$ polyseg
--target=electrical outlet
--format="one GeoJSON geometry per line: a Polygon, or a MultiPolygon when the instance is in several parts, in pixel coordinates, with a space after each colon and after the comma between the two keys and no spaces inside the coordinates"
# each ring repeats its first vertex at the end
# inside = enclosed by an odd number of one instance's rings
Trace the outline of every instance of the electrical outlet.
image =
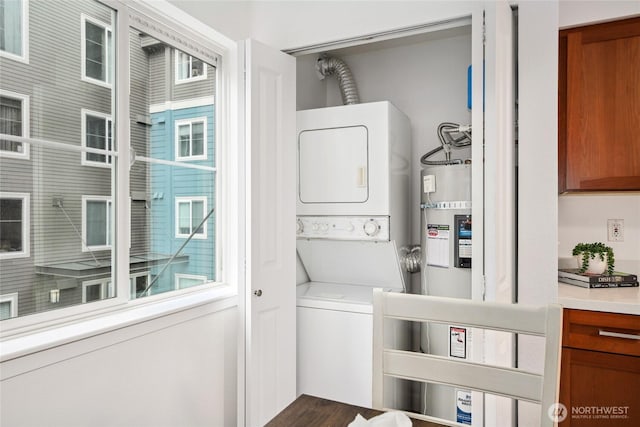
{"type": "Polygon", "coordinates": [[[607,229],[608,241],[624,241],[624,219],[608,219],[607,224],[607,229]]]}

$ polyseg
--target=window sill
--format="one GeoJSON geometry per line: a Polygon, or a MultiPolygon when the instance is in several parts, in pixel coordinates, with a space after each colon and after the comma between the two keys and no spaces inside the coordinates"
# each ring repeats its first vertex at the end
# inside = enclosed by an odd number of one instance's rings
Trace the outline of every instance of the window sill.
{"type": "MultiPolygon", "coordinates": [[[[124,308],[110,313],[13,338],[9,338],[2,341],[0,347],[0,362],[6,362],[54,348],[112,332],[121,331],[120,336],[109,340],[109,343],[88,344],[88,347],[111,345],[115,342],[122,341],[167,327],[174,324],[237,306],[237,293],[234,287],[228,286],[219,286],[199,291],[161,300],[156,302],[124,308]],[[125,327],[132,330],[134,326],[139,328],[135,331],[125,331],[125,327]],[[153,320],[165,320],[156,322],[149,322],[153,320]]],[[[16,374],[3,369],[0,376],[3,380],[16,374]]],[[[78,351],[82,353],[92,350],[88,348],[78,351]]]]}

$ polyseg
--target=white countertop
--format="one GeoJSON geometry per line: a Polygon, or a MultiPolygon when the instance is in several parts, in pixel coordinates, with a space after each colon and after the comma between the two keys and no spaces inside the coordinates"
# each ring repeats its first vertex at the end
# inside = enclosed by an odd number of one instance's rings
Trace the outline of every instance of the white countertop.
{"type": "Polygon", "coordinates": [[[558,285],[558,303],[567,308],[597,311],[640,315],[640,287],[624,288],[585,288],[559,282],[558,285]]]}

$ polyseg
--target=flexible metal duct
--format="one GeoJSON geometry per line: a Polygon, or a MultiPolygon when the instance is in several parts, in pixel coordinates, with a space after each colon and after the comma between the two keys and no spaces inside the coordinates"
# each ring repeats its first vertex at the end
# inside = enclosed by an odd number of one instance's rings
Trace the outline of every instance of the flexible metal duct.
{"type": "Polygon", "coordinates": [[[322,56],[317,60],[316,69],[321,80],[326,76],[335,75],[338,81],[339,87],[341,92],[343,103],[347,105],[359,103],[359,97],[355,81],[348,66],[340,58],[322,56]]]}

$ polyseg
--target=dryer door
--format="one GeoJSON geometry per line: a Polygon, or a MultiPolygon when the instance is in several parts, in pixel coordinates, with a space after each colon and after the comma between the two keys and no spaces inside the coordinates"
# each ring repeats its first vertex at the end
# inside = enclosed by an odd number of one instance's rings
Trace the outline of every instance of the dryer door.
{"type": "Polygon", "coordinates": [[[368,185],[368,129],[364,126],[352,126],[346,127],[306,130],[299,133],[299,180],[300,202],[305,203],[361,203],[366,202],[369,196],[368,185]]]}

